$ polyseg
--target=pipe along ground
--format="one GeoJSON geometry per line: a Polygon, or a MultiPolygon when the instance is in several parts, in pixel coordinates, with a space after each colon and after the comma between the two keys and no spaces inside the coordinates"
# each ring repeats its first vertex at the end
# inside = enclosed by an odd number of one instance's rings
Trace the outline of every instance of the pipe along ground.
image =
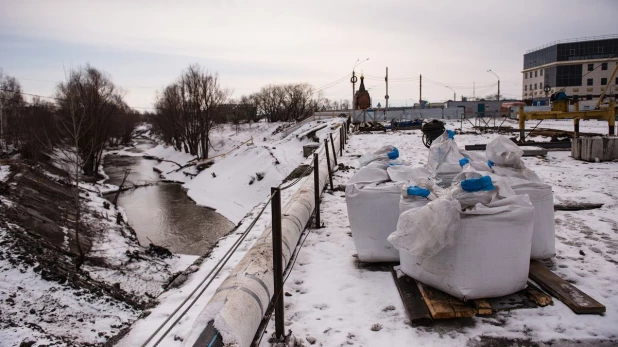
{"type": "MultiPolygon", "coordinates": [[[[240,347],[249,347],[252,342],[274,293],[272,230],[272,224],[270,224],[221,285],[196,320],[189,335],[184,341],[183,346],[199,347],[233,344],[240,347]]],[[[315,191],[313,171],[299,189],[282,209],[281,225],[283,246],[282,251],[283,263],[286,267],[299,240],[315,208],[315,191]]],[[[319,161],[318,191],[320,195],[329,179],[328,163],[324,155],[319,161]]],[[[341,136],[335,136],[333,147],[339,146],[341,136]]]]}

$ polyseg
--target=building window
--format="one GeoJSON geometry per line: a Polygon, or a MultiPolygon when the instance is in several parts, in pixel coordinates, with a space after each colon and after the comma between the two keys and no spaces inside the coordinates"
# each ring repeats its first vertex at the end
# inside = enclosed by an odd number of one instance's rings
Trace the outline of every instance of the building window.
{"type": "Polygon", "coordinates": [[[603,70],[607,70],[608,66],[608,64],[606,63],[602,63],[601,65],[601,69],[603,70]]]}
{"type": "Polygon", "coordinates": [[[570,55],[575,55],[575,49],[570,49],[570,55]]]}
{"type": "Polygon", "coordinates": [[[540,76],[543,76],[543,71],[545,70],[540,70],[540,76]]]}
{"type": "Polygon", "coordinates": [[[525,75],[525,79],[529,78],[528,77],[528,73],[526,71],[525,75]]]}
{"type": "Polygon", "coordinates": [[[587,84],[588,86],[592,86],[593,84],[593,80],[592,78],[588,78],[587,80],[587,84]]]}
{"type": "Polygon", "coordinates": [[[534,90],[537,90],[537,83],[535,83],[534,86],[534,90]]]}
{"type": "Polygon", "coordinates": [[[587,96],[586,94],[586,100],[592,100],[592,95],[588,94],[587,96]]]}
{"type": "Polygon", "coordinates": [[[529,90],[532,91],[533,90],[532,85],[531,83],[529,86],[529,90]]]}
{"type": "Polygon", "coordinates": [[[543,84],[544,83],[540,82],[539,87],[539,89],[543,89],[543,84]]]}
{"type": "Polygon", "coordinates": [[[607,83],[607,78],[601,78],[601,85],[606,85],[607,83]]]}
{"type": "Polygon", "coordinates": [[[615,82],[616,85],[618,85],[618,77],[616,77],[615,82]]]}
{"type": "Polygon", "coordinates": [[[534,73],[534,77],[537,77],[537,72],[535,69],[534,73]]]}
{"type": "Polygon", "coordinates": [[[598,53],[603,53],[603,46],[599,46],[601,47],[598,47],[598,53]]]}
{"type": "Polygon", "coordinates": [[[594,69],[594,64],[588,64],[588,69],[586,70],[590,71],[593,71],[594,69]]]}
{"type": "Polygon", "coordinates": [[[524,91],[527,91],[528,87],[527,89],[527,85],[524,86],[524,91]]]}

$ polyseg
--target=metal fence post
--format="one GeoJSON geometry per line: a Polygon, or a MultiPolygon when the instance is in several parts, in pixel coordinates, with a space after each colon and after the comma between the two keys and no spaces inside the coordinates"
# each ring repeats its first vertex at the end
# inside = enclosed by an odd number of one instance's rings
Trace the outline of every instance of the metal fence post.
{"type": "Polygon", "coordinates": [[[331,191],[334,190],[333,185],[332,175],[332,171],[330,162],[330,158],[328,146],[328,139],[325,139],[325,150],[327,162],[328,171],[329,177],[329,181],[331,189],[331,191]]]}
{"type": "Polygon", "coordinates": [[[329,134],[330,138],[332,151],[334,161],[334,165],[336,166],[338,165],[337,160],[336,150],[335,150],[333,138],[332,133],[329,134]]]}
{"type": "Polygon", "coordinates": [[[275,309],[275,334],[277,339],[281,339],[284,335],[284,306],[283,283],[282,245],[281,201],[280,187],[272,187],[271,190],[272,198],[271,202],[272,216],[273,267],[274,285],[275,309]]]}
{"type": "Polygon", "coordinates": [[[340,158],[343,154],[344,138],[343,133],[343,129],[341,126],[339,129],[339,140],[340,158]]]}
{"type": "Polygon", "coordinates": [[[314,166],[314,188],[315,210],[315,221],[316,229],[319,229],[321,225],[320,220],[320,203],[319,199],[320,195],[319,184],[319,165],[318,154],[314,152],[313,156],[314,166]]]}

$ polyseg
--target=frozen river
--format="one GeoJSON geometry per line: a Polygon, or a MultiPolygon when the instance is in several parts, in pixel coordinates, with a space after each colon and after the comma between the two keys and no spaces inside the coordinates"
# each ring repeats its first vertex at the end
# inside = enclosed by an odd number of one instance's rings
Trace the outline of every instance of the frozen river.
{"type": "MultiPolygon", "coordinates": [[[[146,247],[151,241],[158,245],[166,247],[173,253],[196,255],[203,255],[209,252],[220,237],[224,236],[234,228],[234,224],[213,210],[197,205],[187,197],[180,184],[161,182],[158,174],[152,169],[158,161],[135,157],[109,155],[105,157],[104,166],[105,173],[111,178],[105,182],[120,185],[125,169],[132,169],[124,186],[139,185],[152,183],[153,185],[138,188],[122,192],[119,197],[118,205],[125,209],[130,224],[135,231],[141,244],[146,247]]],[[[145,140],[140,140],[133,152],[142,152],[154,146],[152,142],[145,140]]],[[[115,194],[110,194],[106,197],[111,201],[115,194]]]]}

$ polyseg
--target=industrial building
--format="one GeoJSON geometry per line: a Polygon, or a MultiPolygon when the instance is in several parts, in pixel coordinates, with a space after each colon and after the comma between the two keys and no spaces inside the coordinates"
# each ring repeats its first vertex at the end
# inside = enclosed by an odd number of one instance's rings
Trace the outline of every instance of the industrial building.
{"type": "Polygon", "coordinates": [[[606,85],[610,85],[608,92],[614,93],[618,82],[618,76],[610,80],[612,73],[618,61],[618,35],[601,36],[555,41],[540,47],[527,51],[523,59],[522,82],[522,100],[531,101],[536,105],[547,105],[548,96],[555,92],[563,91],[572,99],[575,95],[581,100],[594,100],[599,98],[602,91],[606,85]]]}

